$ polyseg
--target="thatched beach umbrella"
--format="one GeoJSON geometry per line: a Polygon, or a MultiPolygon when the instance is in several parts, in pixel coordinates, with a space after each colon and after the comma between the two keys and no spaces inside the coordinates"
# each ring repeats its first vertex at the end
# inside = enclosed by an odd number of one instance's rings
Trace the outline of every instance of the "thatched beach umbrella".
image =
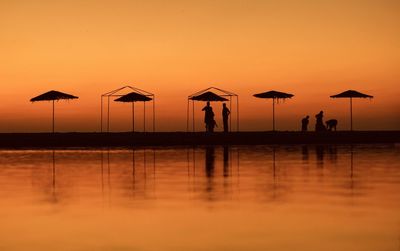
{"type": "MultiPolygon", "coordinates": [[[[138,92],[132,92],[128,94],[127,94],[116,99],[115,100],[115,101],[120,102],[128,102],[132,104],[132,132],[134,132],[134,103],[137,102],[145,102],[150,101],[153,99],[145,95],[137,93],[138,92]]],[[[144,107],[144,129],[145,127],[145,105],[144,107]]]]}
{"type": "Polygon", "coordinates": [[[269,91],[263,93],[255,94],[252,96],[259,98],[268,99],[272,99],[272,104],[273,122],[272,120],[273,131],[275,131],[275,100],[279,101],[281,99],[286,99],[291,98],[295,95],[286,93],[275,91],[269,91]]]}
{"type": "Polygon", "coordinates": [[[52,101],[52,112],[53,110],[52,117],[52,132],[54,133],[55,118],[54,113],[55,108],[54,105],[54,101],[62,100],[63,99],[67,100],[74,99],[78,99],[78,97],[68,94],[57,91],[52,90],[52,91],[47,92],[31,99],[30,101],[32,102],[43,101],[52,101]]]}
{"type": "Polygon", "coordinates": [[[373,96],[361,93],[354,90],[348,90],[344,92],[342,92],[342,93],[330,96],[332,98],[349,98],[350,102],[350,128],[351,132],[353,130],[352,113],[352,99],[355,98],[373,98],[373,96]]]}

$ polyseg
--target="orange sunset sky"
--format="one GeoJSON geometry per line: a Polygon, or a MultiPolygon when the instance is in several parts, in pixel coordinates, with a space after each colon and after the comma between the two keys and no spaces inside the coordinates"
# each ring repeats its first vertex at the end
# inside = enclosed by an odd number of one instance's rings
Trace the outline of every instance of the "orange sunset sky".
{"type": "MultiPolygon", "coordinates": [[[[271,130],[271,102],[254,98],[252,94],[270,90],[289,92],[296,96],[276,106],[276,126],[278,130],[298,130],[301,118],[307,114],[312,115],[310,126],[314,125],[314,115],[322,109],[325,113],[325,119],[334,118],[339,120],[338,129],[349,129],[349,102],[344,99],[330,99],[329,96],[351,88],[374,96],[374,100],[354,100],[354,128],[360,130],[383,130],[400,129],[400,1],[394,0],[339,0],[335,1],[315,0],[271,1],[265,0],[183,1],[57,0],[0,0],[0,84],[0,132],[38,132],[51,130],[51,102],[30,103],[29,99],[49,90],[58,90],[79,96],[79,100],[58,102],[56,106],[56,131],[98,131],[100,127],[100,95],[127,84],[156,93],[157,131],[186,131],[186,103],[188,95],[210,86],[215,86],[240,94],[240,124],[242,130],[271,130]]],[[[112,131],[131,130],[130,106],[113,102],[111,106],[112,118],[111,127],[112,131]]],[[[201,104],[197,104],[197,128],[202,127],[201,104]]],[[[215,104],[217,124],[221,125],[220,104],[215,104]]],[[[137,128],[141,129],[141,110],[138,105],[137,116],[137,128]]]]}

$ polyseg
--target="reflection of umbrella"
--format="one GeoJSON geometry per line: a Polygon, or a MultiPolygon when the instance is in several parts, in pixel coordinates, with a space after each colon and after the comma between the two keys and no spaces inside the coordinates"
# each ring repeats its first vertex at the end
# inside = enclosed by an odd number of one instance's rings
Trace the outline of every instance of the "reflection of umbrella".
{"type": "Polygon", "coordinates": [[[267,92],[256,94],[253,95],[254,97],[268,99],[272,99],[272,106],[273,120],[272,125],[273,123],[273,131],[275,131],[275,100],[291,98],[295,95],[291,94],[275,91],[269,91],[267,92]]]}
{"type": "MultiPolygon", "coordinates": [[[[134,102],[143,102],[150,101],[153,99],[145,95],[137,93],[138,92],[131,92],[131,93],[124,95],[117,99],[115,99],[115,101],[120,102],[128,102],[132,103],[132,132],[134,132],[134,102]]],[[[144,111],[144,115],[145,117],[145,113],[144,111]]],[[[144,118],[144,122],[145,124],[145,120],[144,118]]],[[[144,108],[145,110],[145,105],[144,108]]]]}
{"type": "Polygon", "coordinates": [[[330,96],[332,98],[349,98],[350,100],[350,130],[353,130],[352,113],[352,99],[355,98],[372,98],[374,97],[366,94],[365,94],[352,90],[348,90],[339,94],[330,96]]]}
{"type": "Polygon", "coordinates": [[[225,98],[214,93],[210,91],[203,93],[199,95],[191,97],[190,99],[192,100],[201,101],[227,101],[229,100],[225,98]]]}
{"type": "Polygon", "coordinates": [[[52,90],[52,91],[47,92],[31,99],[30,101],[32,102],[41,101],[52,101],[53,112],[52,123],[52,132],[54,133],[54,110],[54,102],[55,100],[66,99],[66,100],[73,99],[77,99],[78,97],[68,94],[57,91],[52,90]]]}

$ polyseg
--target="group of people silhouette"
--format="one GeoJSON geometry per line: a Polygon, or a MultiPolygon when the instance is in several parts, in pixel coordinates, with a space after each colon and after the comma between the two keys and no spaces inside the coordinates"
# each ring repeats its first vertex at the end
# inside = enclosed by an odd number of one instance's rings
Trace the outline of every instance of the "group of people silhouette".
{"type": "MultiPolygon", "coordinates": [[[[324,131],[332,131],[332,130],[336,131],[336,129],[338,122],[336,119],[331,119],[326,121],[324,125],[323,118],[323,111],[320,111],[319,113],[315,115],[316,121],[315,127],[315,131],[319,132],[324,131]],[[326,123],[326,127],[325,125],[326,123]]],[[[309,117],[309,115],[308,115],[302,119],[301,124],[302,124],[301,129],[303,131],[308,131],[309,117]]]]}
{"type": "MultiPolygon", "coordinates": [[[[205,124],[206,132],[214,132],[214,128],[217,127],[218,127],[214,117],[215,117],[215,115],[209,101],[208,101],[206,105],[206,106],[201,110],[205,112],[204,122],[205,124]]],[[[227,108],[226,103],[223,103],[222,115],[223,121],[223,126],[224,132],[228,132],[229,130],[228,123],[228,119],[230,114],[230,110],[227,108]]]]}
{"type": "MultiPolygon", "coordinates": [[[[315,127],[315,131],[319,132],[324,131],[332,131],[332,130],[336,131],[336,129],[338,122],[336,119],[332,119],[325,121],[325,125],[323,121],[323,115],[324,117],[323,111],[321,111],[315,115],[316,121],[315,127]]],[[[215,115],[209,101],[208,101],[202,109],[205,113],[204,121],[205,125],[206,132],[214,132],[215,127],[219,127],[218,126],[215,119],[215,115]]],[[[226,103],[223,103],[222,115],[223,123],[223,131],[228,133],[229,129],[228,121],[230,114],[230,110],[227,108],[226,103]]],[[[309,120],[310,116],[308,115],[301,120],[301,131],[308,131],[309,120]]]]}

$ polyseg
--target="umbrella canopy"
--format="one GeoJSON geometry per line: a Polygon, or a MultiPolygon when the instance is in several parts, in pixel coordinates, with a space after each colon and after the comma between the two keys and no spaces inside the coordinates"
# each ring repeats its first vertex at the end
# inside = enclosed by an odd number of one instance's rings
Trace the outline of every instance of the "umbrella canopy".
{"type": "Polygon", "coordinates": [[[279,100],[280,99],[286,99],[291,98],[295,95],[291,94],[277,91],[272,90],[272,91],[263,92],[263,93],[254,94],[253,96],[258,98],[271,99],[272,99],[272,110],[273,118],[272,123],[273,131],[275,131],[275,99],[279,100]]]}
{"type": "Polygon", "coordinates": [[[229,100],[225,98],[214,93],[210,91],[208,91],[206,92],[196,96],[194,96],[190,98],[191,100],[200,101],[227,101],[229,100]]]}
{"type": "Polygon", "coordinates": [[[352,132],[353,128],[352,109],[352,99],[355,98],[373,98],[373,96],[361,93],[357,91],[353,90],[348,90],[341,93],[335,95],[329,96],[332,98],[349,98],[350,100],[350,129],[352,132]]]}
{"type": "Polygon", "coordinates": [[[63,99],[79,99],[76,96],[68,94],[53,90],[50,91],[30,99],[31,102],[44,101],[51,101],[63,99]]]}
{"type": "MultiPolygon", "coordinates": [[[[128,94],[127,94],[116,99],[113,101],[129,103],[128,102],[132,103],[132,132],[134,132],[135,123],[134,122],[134,102],[145,102],[153,100],[153,99],[145,95],[136,92],[132,92],[128,94]]],[[[145,127],[145,104],[144,107],[144,114],[143,112],[144,120],[144,129],[145,127]]]]}
{"type": "Polygon", "coordinates": [[[52,101],[52,132],[54,133],[55,118],[54,113],[54,101],[62,100],[63,99],[67,100],[74,99],[78,99],[78,97],[73,95],[53,90],[52,89],[51,91],[44,93],[29,100],[32,102],[43,101],[52,101]]]}
{"type": "Polygon", "coordinates": [[[373,96],[361,93],[354,90],[348,90],[344,92],[342,92],[342,93],[330,96],[332,98],[373,98],[373,96]]]}
{"type": "Polygon", "coordinates": [[[128,94],[127,94],[116,99],[115,100],[115,101],[120,102],[137,102],[141,101],[143,102],[150,101],[153,99],[145,95],[137,93],[138,92],[132,92],[128,94]]]}
{"type": "Polygon", "coordinates": [[[294,96],[293,94],[286,93],[275,91],[269,91],[264,93],[254,94],[253,96],[258,98],[275,99],[285,99],[290,98],[294,96]]]}

